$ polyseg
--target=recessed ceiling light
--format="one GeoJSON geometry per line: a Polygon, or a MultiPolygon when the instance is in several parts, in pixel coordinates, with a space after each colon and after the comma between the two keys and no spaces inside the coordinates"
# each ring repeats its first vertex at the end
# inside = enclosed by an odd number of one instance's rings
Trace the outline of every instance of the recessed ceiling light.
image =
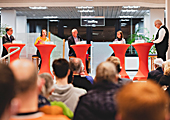
{"type": "Polygon", "coordinates": [[[65,28],[67,28],[67,26],[62,26],[65,28]]]}
{"type": "Polygon", "coordinates": [[[58,22],[60,20],[48,20],[51,22],[58,22]]]}
{"type": "Polygon", "coordinates": [[[28,8],[32,9],[47,9],[47,7],[45,5],[44,7],[40,6],[35,6],[31,7],[28,8]]]}
{"type": "Polygon", "coordinates": [[[121,19],[121,21],[129,21],[129,19],[121,19]]]}
{"type": "Polygon", "coordinates": [[[132,8],[130,9],[135,8],[140,8],[140,6],[124,6],[121,8],[132,8]]]}
{"type": "Polygon", "coordinates": [[[58,16],[43,16],[43,18],[58,18],[58,16]]]}
{"type": "Polygon", "coordinates": [[[133,18],[133,16],[119,16],[119,18],[133,18]]]}
{"type": "Polygon", "coordinates": [[[79,10],[76,12],[96,12],[93,10],[79,10]]]}
{"type": "Polygon", "coordinates": [[[120,10],[123,12],[137,12],[139,10],[120,10]]]}

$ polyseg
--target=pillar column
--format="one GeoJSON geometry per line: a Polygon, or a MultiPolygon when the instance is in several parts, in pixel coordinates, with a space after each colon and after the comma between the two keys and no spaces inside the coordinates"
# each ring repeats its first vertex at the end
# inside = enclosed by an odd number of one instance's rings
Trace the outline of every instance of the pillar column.
{"type": "Polygon", "coordinates": [[[16,33],[16,10],[1,10],[1,26],[6,26],[4,25],[9,26],[11,26],[13,29],[13,33],[16,33]]]}
{"type": "MultiPolygon", "coordinates": [[[[166,14],[166,25],[169,31],[170,34],[170,20],[169,22],[170,18],[170,1],[169,0],[165,0],[166,14]]],[[[170,59],[170,35],[169,37],[169,47],[167,53],[167,59],[170,59]]]]}
{"type": "Polygon", "coordinates": [[[27,33],[27,17],[25,16],[17,16],[16,19],[16,33],[27,33]]]}
{"type": "MultiPolygon", "coordinates": [[[[144,15],[144,28],[148,29],[146,30],[144,29],[144,33],[147,33],[147,32],[150,31],[150,24],[153,24],[150,22],[150,16],[146,14],[146,15],[144,15]],[[147,30],[148,30],[148,31],[147,30]]],[[[149,34],[146,34],[146,37],[149,37],[152,38],[152,36],[149,36],[149,34]]]]}

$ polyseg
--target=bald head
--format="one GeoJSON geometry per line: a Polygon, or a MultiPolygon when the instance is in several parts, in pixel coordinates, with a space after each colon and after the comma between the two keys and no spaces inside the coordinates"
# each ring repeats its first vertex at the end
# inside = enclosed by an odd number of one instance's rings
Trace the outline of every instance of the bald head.
{"type": "Polygon", "coordinates": [[[74,59],[70,59],[70,68],[71,70],[76,72],[79,73],[80,73],[81,67],[82,67],[82,63],[81,59],[77,58],[72,58],[74,59]]]}
{"type": "Polygon", "coordinates": [[[107,62],[103,62],[98,65],[96,71],[96,82],[99,82],[104,80],[114,82],[112,83],[117,83],[116,75],[118,74],[115,66],[113,63],[106,61],[107,62]]]}
{"type": "Polygon", "coordinates": [[[72,29],[72,36],[76,38],[78,33],[77,29],[72,29]]]}
{"type": "Polygon", "coordinates": [[[159,29],[162,24],[163,23],[159,20],[157,20],[154,22],[155,26],[155,27],[159,29]]]}
{"type": "Polygon", "coordinates": [[[17,89],[19,93],[23,93],[28,91],[36,87],[37,85],[37,71],[34,64],[29,60],[25,59],[19,59],[21,60],[17,60],[13,61],[10,65],[10,69],[11,68],[14,74],[17,81],[18,86],[17,89]]]}

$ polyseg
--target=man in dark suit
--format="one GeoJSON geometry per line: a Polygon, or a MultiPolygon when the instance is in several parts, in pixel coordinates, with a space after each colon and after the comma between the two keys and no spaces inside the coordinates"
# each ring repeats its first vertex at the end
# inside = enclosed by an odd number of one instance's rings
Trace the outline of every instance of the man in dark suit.
{"type": "Polygon", "coordinates": [[[165,62],[166,60],[166,53],[168,49],[169,43],[169,32],[165,25],[162,25],[162,22],[160,20],[156,20],[154,23],[156,28],[158,28],[158,31],[156,35],[155,40],[153,40],[153,43],[155,43],[155,47],[157,52],[157,58],[162,58],[165,62]]]}
{"type": "MultiPolygon", "coordinates": [[[[12,43],[13,39],[14,40],[16,39],[12,36],[13,32],[13,29],[10,27],[6,27],[6,33],[2,38],[2,42],[3,44],[8,43],[12,43]]],[[[8,53],[5,47],[3,45],[3,51],[1,57],[2,57],[8,54],[8,53]]],[[[7,58],[6,57],[6,59],[7,59],[7,58]]]]}
{"type": "Polygon", "coordinates": [[[73,48],[70,47],[70,45],[75,45],[77,41],[78,42],[83,40],[79,37],[81,36],[78,36],[78,33],[77,29],[73,29],[72,32],[72,37],[71,35],[68,39],[69,50],[70,48],[69,52],[69,56],[73,56],[76,57],[75,50],[74,52],[73,48]]]}
{"type": "Polygon", "coordinates": [[[163,72],[162,68],[163,60],[160,58],[156,58],[154,61],[154,66],[156,70],[154,70],[148,73],[148,78],[146,78],[154,81],[157,83],[159,83],[160,78],[163,76],[163,72]]]}

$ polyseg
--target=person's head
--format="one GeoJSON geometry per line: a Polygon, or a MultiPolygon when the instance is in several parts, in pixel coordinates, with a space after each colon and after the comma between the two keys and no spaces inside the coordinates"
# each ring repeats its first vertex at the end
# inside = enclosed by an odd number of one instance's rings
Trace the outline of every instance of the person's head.
{"type": "Polygon", "coordinates": [[[122,31],[118,31],[117,34],[117,38],[121,39],[124,38],[123,32],[122,31]]]}
{"type": "Polygon", "coordinates": [[[43,73],[39,75],[39,77],[45,80],[45,84],[42,86],[41,91],[41,95],[46,96],[44,97],[49,96],[53,89],[53,80],[52,76],[48,73],[43,73]]]}
{"type": "Polygon", "coordinates": [[[42,29],[41,31],[41,35],[39,36],[43,37],[46,37],[47,36],[47,32],[46,29],[42,29]]]}
{"type": "Polygon", "coordinates": [[[15,97],[16,93],[15,89],[16,85],[16,81],[12,71],[11,70],[7,65],[1,64],[0,65],[0,77],[1,75],[0,80],[0,119],[3,120],[8,120],[10,116],[16,112],[17,112],[18,108],[18,104],[14,97],[15,97]]]}
{"type": "Polygon", "coordinates": [[[154,23],[155,27],[159,29],[162,24],[163,23],[159,20],[156,20],[154,23]]]}
{"type": "Polygon", "coordinates": [[[81,72],[82,62],[80,58],[74,58],[70,59],[70,68],[73,72],[74,73],[80,74],[79,73],[81,72]]]}
{"type": "Polygon", "coordinates": [[[68,77],[69,73],[70,75],[69,65],[68,61],[65,59],[62,58],[54,60],[52,66],[53,70],[53,74],[58,78],[63,78],[68,77]]]}
{"type": "Polygon", "coordinates": [[[72,36],[76,38],[78,33],[77,29],[72,29],[72,36]]]}
{"type": "Polygon", "coordinates": [[[139,82],[131,83],[123,87],[117,94],[116,98],[118,110],[118,115],[120,120],[165,120],[168,110],[168,104],[169,102],[167,94],[156,84],[150,81],[146,81],[148,82],[139,82]]]}
{"type": "Polygon", "coordinates": [[[14,74],[17,82],[17,86],[16,91],[17,89],[17,95],[21,96],[23,95],[27,95],[27,93],[34,93],[31,91],[36,91],[38,95],[37,84],[37,70],[35,66],[30,60],[26,59],[20,59],[13,61],[10,65],[10,67],[14,74]]]}
{"type": "Polygon", "coordinates": [[[164,75],[170,76],[170,60],[167,60],[164,64],[164,75]]]}
{"type": "Polygon", "coordinates": [[[12,27],[6,27],[6,32],[8,35],[12,35],[13,34],[13,30],[12,27]]]}
{"type": "Polygon", "coordinates": [[[154,60],[154,64],[155,68],[162,67],[163,61],[161,58],[157,58],[154,60]]]}
{"type": "Polygon", "coordinates": [[[95,82],[109,81],[110,82],[117,83],[117,73],[118,75],[115,65],[113,63],[106,61],[107,62],[103,62],[98,65],[96,71],[95,82]]]}
{"type": "Polygon", "coordinates": [[[105,60],[108,61],[114,64],[116,67],[118,74],[121,70],[120,65],[120,59],[119,58],[114,56],[111,56],[105,60]]]}

